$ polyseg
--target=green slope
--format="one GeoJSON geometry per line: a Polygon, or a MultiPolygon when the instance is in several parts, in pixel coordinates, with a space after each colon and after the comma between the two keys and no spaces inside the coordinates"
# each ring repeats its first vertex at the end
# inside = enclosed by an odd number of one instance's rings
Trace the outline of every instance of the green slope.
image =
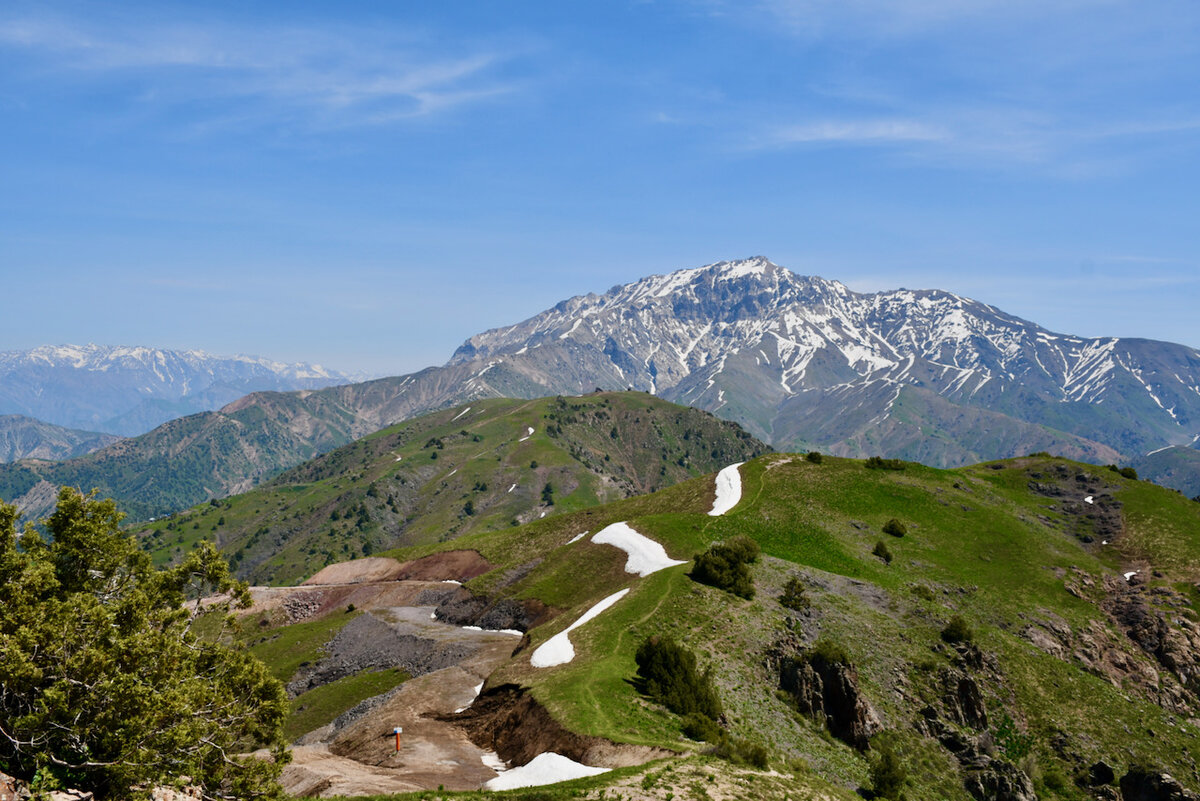
{"type": "MultiPolygon", "coordinates": [[[[969,798],[965,785],[972,772],[923,724],[923,708],[934,710],[950,734],[989,745],[995,758],[1028,774],[1040,797],[1091,798],[1076,781],[1099,759],[1123,771],[1142,761],[1167,769],[1187,786],[1200,784],[1191,753],[1200,703],[1196,694],[1200,651],[1179,645],[1198,624],[1191,603],[1200,574],[1200,505],[1168,490],[1085,464],[1031,457],[945,471],[909,464],[902,470],[869,470],[861,461],[828,458],[816,465],[796,456],[767,455],[742,467],[744,498],[726,517],[708,518],[713,479],[695,479],[650,495],[532,522],[520,529],[468,534],[452,546],[474,548],[498,567],[466,584],[474,593],[538,599],[563,613],[531,633],[533,649],[570,624],[595,602],[624,587],[631,592],[614,607],[571,634],[577,657],[569,665],[535,670],[525,649],[488,679],[488,688],[510,683],[527,687],[563,724],[580,733],[690,752],[700,747],[682,736],[679,719],[642,697],[633,686],[635,649],[650,634],[670,634],[691,648],[713,671],[733,736],[768,745],[776,768],[802,760],[820,778],[851,789],[868,783],[868,758],[831,737],[822,725],[795,712],[767,658],[773,649],[825,639],[841,645],[858,671],[858,685],[885,725],[875,741],[893,744],[909,768],[909,799],[969,798]],[[574,536],[625,520],[682,560],[732,535],[749,535],[765,553],[753,570],[758,596],[750,602],[689,580],[683,565],[641,579],[624,572],[624,553],[574,536]],[[976,729],[947,719],[946,680],[968,675],[981,690],[989,724],[976,729]],[[1131,603],[1162,622],[1167,644],[1156,653],[1134,641],[1118,611],[1131,603]],[[979,658],[943,643],[939,633],[958,614],[973,628],[979,658]],[[778,603],[784,583],[798,575],[812,606],[801,614],[778,603]],[[889,518],[902,520],[909,533],[900,539],[881,533],[889,518]],[[888,564],[871,552],[882,539],[896,558],[888,564]],[[1119,573],[1134,569],[1149,582],[1126,584],[1119,573]]],[[[450,546],[432,543],[397,553],[410,558],[450,546]]]]}
{"type": "Polygon", "coordinates": [[[572,512],[631,495],[646,493],[767,451],[766,447],[735,425],[698,410],[673,405],[643,393],[625,392],[530,401],[488,400],[431,414],[388,428],[294,468],[254,491],[198,506],[141,528],[138,535],[160,563],[178,557],[201,539],[214,539],[230,556],[240,574],[259,582],[284,583],[302,579],[325,565],[401,545],[447,541],[474,531],[505,529],[546,516],[572,512]]]}

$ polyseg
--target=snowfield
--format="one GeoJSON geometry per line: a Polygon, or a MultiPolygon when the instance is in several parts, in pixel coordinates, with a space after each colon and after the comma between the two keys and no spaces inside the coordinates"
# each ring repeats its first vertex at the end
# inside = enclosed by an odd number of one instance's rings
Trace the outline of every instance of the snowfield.
{"type": "Polygon", "coordinates": [[[687,563],[685,561],[670,559],[663,546],[635,531],[626,522],[619,522],[610,525],[593,536],[592,543],[612,545],[626,552],[628,557],[625,567],[626,572],[644,577],[665,568],[687,563]]]}
{"type": "Polygon", "coordinates": [[[574,779],[598,775],[610,769],[587,766],[553,752],[545,752],[536,757],[526,765],[508,770],[485,784],[484,789],[496,791],[538,786],[574,779]]]}
{"type": "Polygon", "coordinates": [[[738,470],[742,463],[736,463],[722,469],[717,475],[715,485],[716,495],[712,509],[708,512],[708,516],[721,516],[728,512],[740,501],[742,492],[740,474],[738,470]]]}
{"type": "MultiPolygon", "coordinates": [[[[605,598],[596,604],[568,628],[552,637],[536,649],[531,656],[530,663],[533,667],[544,668],[568,663],[574,659],[575,652],[568,635],[573,630],[593,619],[617,602],[629,592],[627,588],[605,598]]],[[[559,781],[564,779],[556,779],[552,781],[559,781]]]]}

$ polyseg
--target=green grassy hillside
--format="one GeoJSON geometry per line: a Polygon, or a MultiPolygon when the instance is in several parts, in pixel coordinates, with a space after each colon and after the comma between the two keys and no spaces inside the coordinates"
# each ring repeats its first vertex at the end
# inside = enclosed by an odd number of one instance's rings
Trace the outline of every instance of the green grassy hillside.
{"type": "MultiPolygon", "coordinates": [[[[1193,789],[1200,783],[1193,757],[1200,717],[1200,619],[1191,604],[1200,601],[1200,505],[1175,493],[1101,468],[1052,458],[1025,458],[945,471],[904,463],[901,469],[870,469],[861,461],[771,454],[742,466],[743,500],[725,517],[706,516],[713,497],[712,476],[603,506],[533,521],[519,529],[469,534],[452,545],[476,549],[497,568],[468,582],[468,590],[485,595],[538,600],[563,612],[531,633],[531,643],[489,678],[487,687],[523,686],[563,724],[581,734],[693,753],[705,747],[683,735],[681,720],[637,691],[634,652],[648,636],[670,634],[710,668],[725,710],[724,727],[733,738],[766,746],[771,766],[850,789],[869,786],[873,753],[897,752],[910,778],[904,792],[909,799],[971,798],[967,788],[1010,777],[1046,798],[1090,798],[1100,791],[1088,785],[1088,767],[1104,760],[1119,775],[1142,763],[1167,770],[1193,789]],[[750,601],[690,580],[684,565],[639,578],[623,571],[624,553],[574,536],[622,520],[662,544],[673,558],[687,559],[715,543],[743,534],[760,544],[764,556],[751,568],[757,595],[750,601]],[[881,724],[866,754],[831,736],[829,726],[798,711],[794,696],[781,689],[781,664],[787,655],[803,660],[817,641],[842,652],[858,688],[881,724]],[[570,636],[578,656],[567,665],[532,668],[529,654],[601,599],[625,587],[630,594],[570,636]],[[794,577],[806,602],[797,610],[780,605],[784,587],[794,577]],[[943,632],[955,617],[961,618],[960,643],[948,643],[943,632]],[[894,517],[908,532],[899,538],[882,532],[894,517]],[[881,541],[892,556],[889,562],[874,553],[881,541]]],[[[407,559],[451,546],[432,543],[396,553],[407,559]]]]}
{"type": "Polygon", "coordinates": [[[180,556],[202,539],[213,539],[229,554],[239,574],[259,582],[285,583],[303,579],[325,565],[401,545],[444,542],[471,532],[502,529],[655,490],[764,452],[768,449],[737,426],[698,410],[677,406],[642,393],[624,392],[531,401],[487,400],[427,415],[386,429],[292,469],[254,491],[201,505],[141,528],[138,536],[161,564],[180,556]]]}

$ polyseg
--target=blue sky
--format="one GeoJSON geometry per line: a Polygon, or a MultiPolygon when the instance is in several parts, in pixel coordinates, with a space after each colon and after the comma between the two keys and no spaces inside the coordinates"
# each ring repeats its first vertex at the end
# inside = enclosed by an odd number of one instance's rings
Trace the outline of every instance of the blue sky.
{"type": "Polygon", "coordinates": [[[761,254],[800,273],[836,278],[859,290],[938,287],[974,297],[1057,330],[1086,335],[1142,336],[1200,345],[1200,8],[1196,2],[1092,0],[839,0],[379,3],[62,3],[9,1],[0,6],[0,265],[5,288],[0,351],[56,342],[138,344],[251,353],[385,375],[441,363],[469,334],[526,318],[564,298],[684,267],[761,254]]]}

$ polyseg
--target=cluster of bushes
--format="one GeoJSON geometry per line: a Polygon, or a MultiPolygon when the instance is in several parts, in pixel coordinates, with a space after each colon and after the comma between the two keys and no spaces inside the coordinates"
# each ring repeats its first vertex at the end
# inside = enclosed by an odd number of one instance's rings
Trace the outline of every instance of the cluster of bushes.
{"type": "Polygon", "coordinates": [[[1128,479],[1137,480],[1138,476],[1136,469],[1130,466],[1120,467],[1114,464],[1110,464],[1106,467],[1111,471],[1117,473],[1128,479]]]}
{"type": "Polygon", "coordinates": [[[723,758],[765,769],[770,755],[762,745],[731,737],[718,723],[724,712],[712,683],[710,671],[700,672],[693,654],[668,636],[652,636],[643,641],[635,655],[639,687],[641,691],[673,712],[683,717],[682,728],[684,735],[692,739],[712,744],[714,754],[723,758]]]}
{"type": "Polygon", "coordinates": [[[811,463],[818,464],[823,463],[823,455],[818,451],[811,451],[806,454],[806,460],[811,463]]]}
{"type": "Polygon", "coordinates": [[[887,459],[877,456],[872,456],[867,459],[865,465],[867,469],[897,470],[905,470],[906,464],[903,460],[897,459],[887,459]]]}
{"type": "Polygon", "coordinates": [[[882,528],[883,532],[890,535],[898,538],[903,537],[907,534],[907,527],[896,518],[891,518],[886,522],[882,528]]]}
{"type": "Polygon", "coordinates": [[[695,557],[695,566],[689,575],[694,580],[729,592],[745,599],[753,599],[755,592],[749,566],[757,561],[760,551],[758,544],[747,536],[737,536],[726,542],[714,544],[705,552],[695,557]]]}

